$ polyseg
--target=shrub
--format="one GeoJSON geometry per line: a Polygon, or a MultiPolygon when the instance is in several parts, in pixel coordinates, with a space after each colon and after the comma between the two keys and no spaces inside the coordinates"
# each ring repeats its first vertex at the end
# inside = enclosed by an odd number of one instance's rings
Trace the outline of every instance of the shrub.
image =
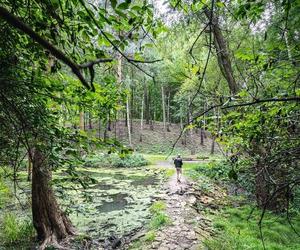
{"type": "Polygon", "coordinates": [[[20,242],[29,242],[32,237],[33,237],[35,233],[34,228],[31,222],[32,221],[24,220],[18,220],[16,216],[17,215],[11,214],[13,213],[9,213],[4,215],[3,222],[1,230],[0,238],[4,245],[14,245],[20,242]]]}
{"type": "Polygon", "coordinates": [[[120,155],[113,153],[115,154],[105,154],[101,153],[93,156],[86,159],[85,166],[88,167],[137,167],[144,166],[148,164],[147,160],[141,155],[137,154],[128,154],[120,156],[120,155]]]}

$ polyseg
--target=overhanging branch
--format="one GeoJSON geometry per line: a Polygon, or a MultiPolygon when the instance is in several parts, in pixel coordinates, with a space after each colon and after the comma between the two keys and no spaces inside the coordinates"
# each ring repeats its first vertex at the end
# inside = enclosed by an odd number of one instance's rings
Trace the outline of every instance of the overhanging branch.
{"type": "Polygon", "coordinates": [[[48,50],[51,54],[59,60],[60,60],[71,68],[73,72],[79,79],[85,87],[89,89],[91,88],[81,73],[77,64],[74,62],[61,51],[54,46],[50,42],[43,38],[30,27],[22,21],[17,17],[12,14],[6,9],[4,7],[0,7],[0,18],[4,19],[5,21],[15,28],[23,32],[39,44],[44,48],[48,50]]]}

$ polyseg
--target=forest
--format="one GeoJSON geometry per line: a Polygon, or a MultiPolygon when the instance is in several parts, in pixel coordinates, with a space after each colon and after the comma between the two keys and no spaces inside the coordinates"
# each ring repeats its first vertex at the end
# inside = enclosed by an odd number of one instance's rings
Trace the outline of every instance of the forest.
{"type": "Polygon", "coordinates": [[[0,0],[0,249],[79,249],[182,250],[187,249],[234,250],[297,250],[300,246],[300,0],[38,0],[0,0]]]}

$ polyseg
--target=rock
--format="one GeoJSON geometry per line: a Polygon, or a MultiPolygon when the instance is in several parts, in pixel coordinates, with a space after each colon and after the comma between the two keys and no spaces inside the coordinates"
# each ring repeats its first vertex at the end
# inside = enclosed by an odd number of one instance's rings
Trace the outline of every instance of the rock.
{"type": "Polygon", "coordinates": [[[157,249],[159,250],[171,250],[169,248],[165,246],[162,246],[157,249]]]}
{"type": "Polygon", "coordinates": [[[197,238],[195,232],[190,232],[187,236],[188,239],[192,240],[196,240],[197,238]]]}

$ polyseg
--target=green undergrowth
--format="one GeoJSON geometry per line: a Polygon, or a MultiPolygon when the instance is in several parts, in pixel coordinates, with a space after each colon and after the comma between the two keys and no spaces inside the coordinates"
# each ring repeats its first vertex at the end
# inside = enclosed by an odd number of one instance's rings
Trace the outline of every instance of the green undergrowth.
{"type": "MultiPolygon", "coordinates": [[[[217,229],[217,236],[205,241],[207,247],[212,250],[251,249],[256,250],[264,249],[258,224],[261,214],[261,210],[255,209],[251,215],[252,208],[249,204],[245,206],[236,208],[227,208],[217,215],[212,217],[214,223],[213,224],[214,228],[217,229]]],[[[277,215],[267,212],[264,217],[262,224],[262,234],[266,249],[271,250],[293,250],[300,249],[300,238],[294,231],[288,222],[286,216],[277,215]]],[[[295,230],[300,233],[300,216],[298,215],[292,218],[292,222],[295,230]]]]}
{"type": "Polygon", "coordinates": [[[160,201],[157,201],[153,203],[150,208],[150,211],[152,215],[151,220],[149,224],[149,228],[153,230],[157,230],[162,227],[169,224],[170,223],[170,219],[165,213],[166,208],[166,204],[164,202],[160,201]]]}
{"type": "Polygon", "coordinates": [[[131,154],[121,155],[113,153],[111,154],[99,153],[86,157],[84,166],[87,167],[128,167],[126,168],[135,167],[139,167],[148,165],[148,162],[142,155],[138,154],[131,154]]]}
{"type": "Polygon", "coordinates": [[[1,175],[0,177],[0,209],[4,207],[7,202],[11,199],[12,195],[12,194],[8,186],[4,181],[4,178],[1,178],[1,175]]]}
{"type": "Polygon", "coordinates": [[[8,213],[3,216],[3,222],[1,223],[0,230],[0,250],[2,245],[7,248],[11,247],[24,246],[28,245],[29,246],[32,239],[35,235],[35,231],[33,226],[30,220],[20,219],[18,219],[16,215],[11,213],[8,213]]]}
{"type": "Polygon", "coordinates": [[[166,157],[168,156],[161,154],[143,154],[143,157],[148,161],[150,165],[155,165],[158,161],[162,161],[166,160],[166,157]]]}

